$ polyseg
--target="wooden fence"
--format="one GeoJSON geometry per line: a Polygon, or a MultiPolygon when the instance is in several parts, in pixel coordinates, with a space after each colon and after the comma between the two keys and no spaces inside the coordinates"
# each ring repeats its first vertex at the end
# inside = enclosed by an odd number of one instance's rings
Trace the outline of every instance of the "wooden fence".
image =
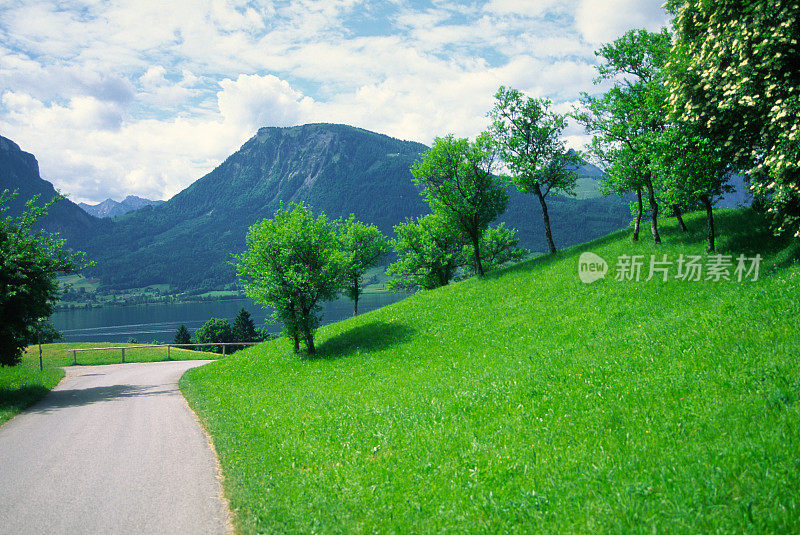
{"type": "Polygon", "coordinates": [[[189,344],[149,344],[130,346],[99,347],[93,348],[79,348],[66,350],[72,352],[73,356],[73,365],[77,365],[77,352],[116,350],[121,350],[121,362],[125,364],[125,349],[132,349],[162,347],[167,347],[167,360],[171,360],[171,348],[174,347],[178,348],[195,347],[222,346],[222,357],[226,356],[226,350],[228,346],[250,346],[258,344],[262,342],[234,342],[230,343],[211,343],[189,344]]]}

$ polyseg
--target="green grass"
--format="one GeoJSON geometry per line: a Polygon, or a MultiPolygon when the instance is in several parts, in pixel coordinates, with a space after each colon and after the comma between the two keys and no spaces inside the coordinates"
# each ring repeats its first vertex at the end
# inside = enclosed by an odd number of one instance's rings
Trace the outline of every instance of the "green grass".
{"type": "MultiPolygon", "coordinates": [[[[81,348],[130,346],[135,344],[101,343],[67,343],[43,344],[42,349],[43,371],[38,371],[39,361],[38,346],[30,346],[24,354],[20,365],[12,367],[0,367],[0,425],[43,397],[56,386],[64,374],[62,367],[72,365],[73,359],[70,349],[81,348]]],[[[109,350],[93,352],[77,352],[79,365],[112,364],[121,362],[121,350],[109,350]]],[[[166,360],[166,348],[142,348],[140,349],[128,349],[125,354],[126,362],[149,362],[166,360]]],[[[212,353],[173,348],[170,355],[173,360],[212,359],[220,356],[212,353]]]]}
{"type": "Polygon", "coordinates": [[[766,255],[759,282],[617,282],[612,277],[586,286],[577,279],[578,254],[592,250],[614,264],[621,254],[704,254],[704,221],[698,214],[686,217],[692,233],[683,235],[665,221],[663,246],[654,246],[648,235],[635,245],[624,232],[548,257],[541,257],[487,277],[417,294],[394,305],[318,330],[319,355],[311,360],[295,357],[286,339],[269,342],[183,375],[181,388],[213,437],[239,532],[407,533],[456,532],[506,533],[800,532],[800,372],[798,368],[800,273],[798,243],[773,239],[755,213],[723,210],[718,216],[721,252],[766,255]]]}

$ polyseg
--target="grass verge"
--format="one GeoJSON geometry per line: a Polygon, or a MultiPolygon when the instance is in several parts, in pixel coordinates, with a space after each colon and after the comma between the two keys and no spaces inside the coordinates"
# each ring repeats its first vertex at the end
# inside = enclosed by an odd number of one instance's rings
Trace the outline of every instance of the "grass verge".
{"type": "Polygon", "coordinates": [[[800,271],[797,241],[774,239],[759,216],[749,211],[720,211],[718,249],[725,254],[764,255],[757,282],[614,281],[614,264],[620,255],[666,255],[675,262],[680,254],[704,255],[704,221],[699,215],[687,216],[688,235],[665,223],[662,246],[654,246],[647,235],[637,244],[624,232],[499,272],[414,296],[389,307],[319,329],[317,358],[295,358],[286,340],[273,341],[188,373],[181,379],[181,389],[212,435],[225,477],[225,488],[240,532],[407,533],[430,532],[799,532],[800,524],[800,377],[797,342],[800,338],[800,271]],[[578,255],[591,250],[612,264],[607,279],[587,285],[578,281],[578,255]]]}

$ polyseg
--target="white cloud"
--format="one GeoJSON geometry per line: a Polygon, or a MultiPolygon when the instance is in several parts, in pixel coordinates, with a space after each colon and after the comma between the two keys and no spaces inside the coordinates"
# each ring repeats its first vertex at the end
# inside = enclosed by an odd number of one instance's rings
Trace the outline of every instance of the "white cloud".
{"type": "MultiPolygon", "coordinates": [[[[430,8],[418,9],[405,2],[367,3],[360,0],[302,0],[287,2],[232,0],[121,0],[117,2],[33,0],[0,7],[0,131],[37,156],[44,176],[78,200],[98,201],[131,193],[158,198],[169,197],[212,169],[263,126],[288,126],[309,122],[341,122],[424,143],[447,133],[472,137],[488,125],[486,115],[499,84],[516,87],[536,96],[546,96],[561,106],[574,101],[582,90],[591,91],[595,42],[613,39],[631,26],[654,27],[664,22],[657,0],[490,0],[482,4],[435,0],[430,8]],[[348,22],[375,20],[378,30],[361,33],[348,22]]],[[[572,126],[568,138],[577,143],[584,135],[572,126]]]]}
{"type": "Polygon", "coordinates": [[[655,31],[667,24],[667,15],[662,6],[663,0],[581,0],[576,13],[576,26],[586,40],[595,44],[611,42],[630,29],[639,28],[655,31]]]}

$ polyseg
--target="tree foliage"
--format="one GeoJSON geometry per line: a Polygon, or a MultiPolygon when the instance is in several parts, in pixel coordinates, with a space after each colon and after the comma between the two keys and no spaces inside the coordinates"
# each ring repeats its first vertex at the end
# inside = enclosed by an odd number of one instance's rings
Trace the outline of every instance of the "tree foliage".
{"type": "Polygon", "coordinates": [[[800,43],[800,10],[797,0],[734,0],[723,2],[709,2],[705,0],[669,0],[666,7],[675,15],[673,23],[676,37],[667,71],[672,113],[681,120],[695,124],[710,139],[728,151],[732,160],[750,175],[755,195],[765,199],[776,223],[776,231],[790,231],[800,237],[800,43]]]}
{"type": "Polygon", "coordinates": [[[481,135],[474,143],[466,139],[456,139],[452,134],[442,138],[436,138],[433,145],[411,169],[414,182],[424,188],[422,192],[432,211],[454,228],[472,246],[474,262],[478,276],[483,276],[484,272],[481,262],[480,246],[483,234],[491,222],[506,211],[508,203],[508,194],[505,187],[493,173],[497,158],[488,135],[481,135]]]}
{"type": "Polygon", "coordinates": [[[315,353],[313,333],[320,320],[320,303],[334,298],[340,291],[343,267],[343,255],[340,251],[336,225],[322,213],[315,218],[310,208],[302,204],[294,204],[276,210],[273,219],[266,219],[250,227],[247,237],[247,250],[237,257],[237,269],[248,295],[256,301],[274,309],[273,318],[283,323],[286,334],[294,338],[295,351],[299,351],[299,342],[302,337],[309,353],[315,353]]]}
{"type": "Polygon", "coordinates": [[[245,308],[241,308],[234,319],[232,327],[232,337],[234,342],[254,342],[259,340],[260,335],[250,314],[245,308]]]}
{"type": "MultiPolygon", "coordinates": [[[[216,343],[230,343],[234,341],[233,332],[230,322],[226,319],[220,318],[211,318],[202,325],[195,333],[195,340],[197,344],[216,343]]],[[[198,348],[201,350],[212,351],[218,353],[223,353],[223,347],[221,346],[211,346],[198,348]]]]}
{"type": "Polygon", "coordinates": [[[65,250],[63,241],[48,233],[34,230],[33,226],[61,197],[56,197],[43,206],[37,206],[38,196],[29,200],[22,215],[16,218],[5,216],[8,201],[14,196],[7,191],[0,193],[0,365],[7,366],[18,364],[31,332],[35,330],[39,319],[50,315],[59,296],[59,289],[56,277],[57,273],[69,273],[85,266],[84,255],[65,250]]]}
{"type": "Polygon", "coordinates": [[[621,194],[636,192],[638,198],[636,224],[634,228],[634,239],[638,239],[643,204],[642,199],[643,190],[647,192],[647,203],[651,213],[651,228],[655,243],[661,242],[657,222],[659,206],[656,193],[657,178],[654,174],[654,153],[657,137],[665,129],[667,89],[663,79],[663,70],[670,53],[670,36],[665,29],[657,33],[640,30],[631,30],[612,43],[604,45],[595,53],[601,59],[595,84],[611,81],[615,84],[601,96],[592,96],[583,92],[581,100],[581,109],[574,116],[593,137],[590,149],[607,172],[609,189],[621,194]]]}
{"type": "Polygon", "coordinates": [[[387,269],[387,274],[394,278],[388,282],[388,287],[393,290],[407,290],[418,288],[431,289],[446,285],[452,280],[461,262],[462,248],[465,244],[462,236],[452,228],[442,216],[437,214],[429,214],[414,221],[409,219],[395,227],[396,238],[389,243],[400,258],[387,269]]]}
{"type": "Polygon", "coordinates": [[[385,257],[389,250],[389,245],[386,238],[377,227],[358,222],[353,214],[347,219],[338,221],[340,236],[341,248],[343,255],[343,291],[354,303],[354,317],[358,312],[358,302],[364,288],[363,277],[367,270],[378,265],[385,257]]]}
{"type": "Polygon", "coordinates": [[[549,100],[526,97],[521,91],[501,86],[495,95],[495,103],[489,115],[493,122],[490,132],[503,160],[511,172],[511,178],[520,191],[535,195],[540,203],[547,241],[551,253],[555,253],[556,249],[552,235],[546,197],[551,193],[574,194],[577,177],[576,167],[584,162],[576,152],[567,150],[561,135],[566,125],[566,117],[550,110],[551,104],[549,100]]]}
{"type": "MultiPolygon", "coordinates": [[[[480,248],[482,265],[487,272],[509,262],[517,262],[525,258],[530,253],[525,249],[518,247],[519,241],[515,230],[506,228],[504,222],[495,227],[489,227],[483,234],[480,248]]],[[[474,274],[476,270],[473,253],[466,245],[462,251],[462,265],[466,272],[474,274]]]]}
{"type": "Polygon", "coordinates": [[[173,341],[174,344],[191,344],[191,335],[185,324],[181,324],[176,331],[173,341]]]}

